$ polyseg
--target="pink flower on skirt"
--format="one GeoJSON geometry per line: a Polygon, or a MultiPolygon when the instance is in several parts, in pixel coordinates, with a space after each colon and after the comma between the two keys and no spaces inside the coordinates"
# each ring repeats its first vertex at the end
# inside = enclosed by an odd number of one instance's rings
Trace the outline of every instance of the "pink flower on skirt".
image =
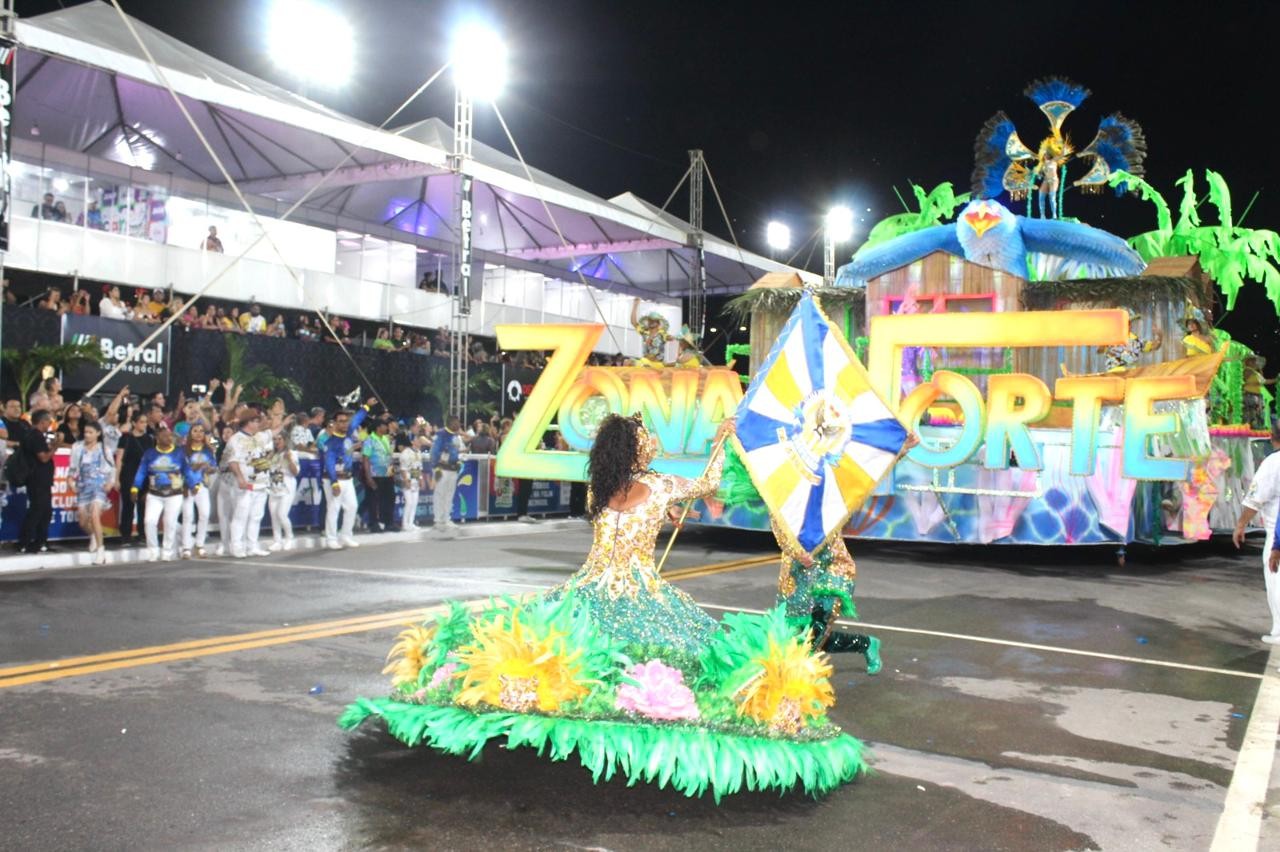
{"type": "Polygon", "coordinates": [[[428,689],[434,689],[444,685],[447,680],[452,677],[458,666],[457,662],[448,662],[436,669],[431,678],[428,689]]]}
{"type": "Polygon", "coordinates": [[[626,677],[634,681],[639,685],[622,684],[619,688],[615,705],[620,709],[653,719],[666,720],[696,719],[701,716],[691,690],[684,684],[682,672],[655,659],[646,663],[634,665],[625,672],[626,677]]]}

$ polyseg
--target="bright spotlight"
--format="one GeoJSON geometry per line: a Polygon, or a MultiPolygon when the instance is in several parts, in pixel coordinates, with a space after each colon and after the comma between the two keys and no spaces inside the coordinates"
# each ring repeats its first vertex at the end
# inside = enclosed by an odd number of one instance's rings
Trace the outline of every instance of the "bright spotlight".
{"type": "Polygon", "coordinates": [[[768,246],[772,249],[780,251],[784,251],[789,249],[791,245],[791,233],[789,227],[782,223],[774,221],[767,223],[766,234],[766,239],[768,246]]]}
{"type": "Polygon", "coordinates": [[[827,237],[834,243],[841,243],[848,242],[853,236],[854,225],[852,212],[848,207],[838,206],[831,209],[826,216],[825,225],[827,237]]]}
{"type": "Polygon", "coordinates": [[[507,53],[505,45],[495,31],[478,24],[469,24],[456,31],[453,41],[451,56],[454,72],[455,83],[466,95],[478,100],[493,101],[499,96],[506,80],[506,65],[507,53]]]}
{"type": "Polygon", "coordinates": [[[64,178],[58,177],[52,180],[51,184],[54,191],[58,193],[66,193],[70,188],[70,184],[68,180],[64,178]]]}
{"type": "Polygon", "coordinates": [[[274,0],[269,13],[268,26],[268,46],[273,62],[283,70],[298,78],[304,83],[334,89],[350,80],[355,64],[355,33],[347,19],[327,5],[310,0],[274,0]]]}

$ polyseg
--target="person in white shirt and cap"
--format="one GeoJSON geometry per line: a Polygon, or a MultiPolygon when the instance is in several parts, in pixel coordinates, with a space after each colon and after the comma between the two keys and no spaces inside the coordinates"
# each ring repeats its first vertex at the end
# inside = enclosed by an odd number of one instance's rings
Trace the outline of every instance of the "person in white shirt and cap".
{"type": "Polygon", "coordinates": [[[1280,505],[1280,421],[1273,421],[1271,429],[1271,441],[1273,452],[1262,461],[1256,470],[1243,502],[1243,508],[1233,533],[1233,542],[1238,549],[1242,546],[1246,528],[1256,515],[1267,533],[1262,557],[1265,588],[1272,621],[1270,632],[1260,638],[1266,644],[1280,644],[1280,575],[1277,571],[1280,560],[1272,558],[1277,546],[1276,528],[1280,505]]]}

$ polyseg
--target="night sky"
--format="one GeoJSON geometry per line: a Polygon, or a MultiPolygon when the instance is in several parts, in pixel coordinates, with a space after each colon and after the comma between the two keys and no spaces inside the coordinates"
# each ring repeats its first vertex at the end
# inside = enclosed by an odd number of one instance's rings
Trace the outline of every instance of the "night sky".
{"type": "MultiPolygon", "coordinates": [[[[1275,121],[1280,6],[1269,3],[1157,3],[847,2],[826,4],[571,0],[467,3],[418,0],[331,0],[354,23],[358,42],[357,74],[344,91],[308,91],[315,100],[376,125],[448,58],[448,35],[464,17],[479,15],[503,33],[511,51],[510,83],[499,104],[529,163],[606,198],[628,189],[660,205],[688,167],[687,149],[701,146],[743,246],[765,254],[764,224],[773,217],[789,224],[797,245],[815,231],[826,208],[844,202],[867,220],[862,229],[901,209],[892,189],[951,180],[961,192],[969,187],[974,136],[997,109],[1008,112],[1033,148],[1046,130],[1045,120],[1020,91],[1033,78],[1060,73],[1087,85],[1094,93],[1064,126],[1079,146],[1090,141],[1101,116],[1117,110],[1143,124],[1148,141],[1147,176],[1175,207],[1180,196],[1172,182],[1189,168],[1218,170],[1232,187],[1237,214],[1260,192],[1244,224],[1280,230],[1280,174],[1264,128],[1275,121]]],[[[267,55],[263,20],[270,0],[121,0],[126,12],[210,54],[282,86],[296,85],[267,55]]],[[[1152,206],[1132,197],[1084,197],[1069,192],[1065,212],[1126,237],[1155,226],[1152,206]]],[[[1280,362],[1280,337],[1274,312],[1257,285],[1249,285],[1223,327],[1270,356],[1270,374],[1280,362]]],[[[403,121],[434,115],[452,120],[452,91],[443,80],[408,110],[403,121]]],[[[491,111],[477,109],[476,138],[509,151],[491,111]]],[[[57,0],[17,0],[19,15],[39,14],[65,5],[57,0]]],[[[728,238],[708,190],[707,229],[728,238]]],[[[821,248],[795,262],[820,271],[821,248]]],[[[684,194],[672,202],[673,213],[688,214],[684,194]]]]}

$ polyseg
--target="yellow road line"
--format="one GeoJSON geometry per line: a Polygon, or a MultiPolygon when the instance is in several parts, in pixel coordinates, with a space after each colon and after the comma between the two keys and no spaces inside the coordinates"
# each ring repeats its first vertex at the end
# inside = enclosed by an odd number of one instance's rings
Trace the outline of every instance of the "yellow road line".
{"type": "MultiPolygon", "coordinates": [[[[295,642],[403,626],[407,623],[416,623],[445,610],[446,604],[429,607],[380,613],[273,629],[151,646],[10,667],[0,669],[0,689],[15,686],[126,668],[254,649],[295,642]]],[[[748,568],[774,561],[778,556],[764,556],[699,566],[668,573],[666,579],[675,581],[748,568]]],[[[467,606],[474,608],[487,602],[489,597],[468,602],[467,606]]]]}
{"type": "Polygon", "coordinates": [[[0,669],[0,680],[13,676],[41,671],[55,670],[113,660],[147,656],[157,653],[193,649],[222,644],[231,640],[244,641],[293,635],[314,630],[385,620],[396,617],[411,619],[425,612],[425,607],[400,611],[366,615],[324,622],[309,623],[230,636],[224,635],[157,646],[152,646],[63,659],[0,669]]]}

